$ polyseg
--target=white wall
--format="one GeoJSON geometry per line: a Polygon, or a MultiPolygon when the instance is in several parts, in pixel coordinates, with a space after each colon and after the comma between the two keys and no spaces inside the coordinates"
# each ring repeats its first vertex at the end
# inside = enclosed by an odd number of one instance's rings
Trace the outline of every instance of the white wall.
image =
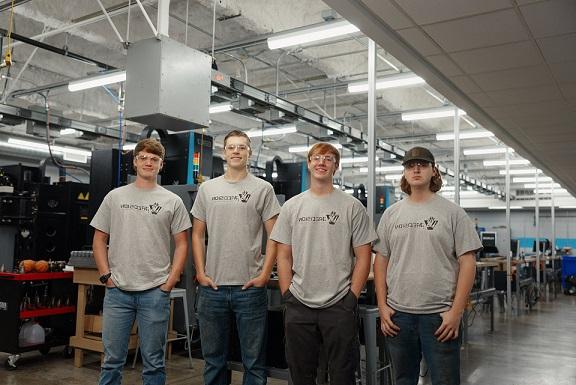
{"type": "MultiPolygon", "coordinates": [[[[533,210],[511,210],[511,228],[512,238],[532,237],[536,237],[535,214],[533,210]]],[[[556,229],[556,238],[576,238],[576,210],[566,210],[556,209],[555,215],[556,229]]],[[[479,227],[485,227],[488,231],[500,227],[505,226],[506,222],[505,210],[491,211],[478,211],[466,210],[473,220],[477,218],[479,227]]],[[[550,208],[540,209],[540,237],[552,239],[552,233],[550,213],[550,208]]]]}

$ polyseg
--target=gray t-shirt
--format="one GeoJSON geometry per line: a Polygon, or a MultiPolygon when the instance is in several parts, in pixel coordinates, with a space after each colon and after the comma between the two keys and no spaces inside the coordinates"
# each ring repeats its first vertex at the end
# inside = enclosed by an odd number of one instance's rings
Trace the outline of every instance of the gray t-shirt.
{"type": "Polygon", "coordinates": [[[464,210],[457,205],[436,194],[429,201],[421,203],[415,203],[405,199],[392,205],[384,212],[377,229],[379,239],[373,248],[389,260],[387,273],[388,303],[393,309],[404,312],[418,314],[426,314],[442,312],[450,308],[454,298],[459,270],[458,257],[468,252],[480,249],[481,243],[471,220],[464,210]]]}
{"type": "Polygon", "coordinates": [[[206,223],[208,239],[205,268],[206,273],[218,285],[242,285],[261,273],[263,263],[262,250],[263,223],[279,214],[280,207],[271,184],[250,174],[242,180],[237,182],[229,182],[222,176],[201,184],[191,211],[193,217],[206,223]]]}
{"type": "Polygon", "coordinates": [[[290,291],[302,303],[312,308],[325,308],[333,305],[346,295],[350,288],[355,259],[353,248],[373,242],[377,237],[365,209],[357,199],[339,190],[335,190],[327,196],[321,197],[315,196],[308,190],[288,200],[283,206],[278,219],[272,232],[271,239],[292,246],[293,266],[293,276],[290,291]]]}
{"type": "Polygon", "coordinates": [[[164,283],[169,275],[171,262],[170,249],[171,236],[186,230],[191,227],[190,217],[180,197],[160,186],[150,189],[139,188],[132,184],[114,189],[107,194],[90,224],[94,228],[109,234],[108,260],[113,282],[121,289],[131,291],[141,291],[156,287],[164,283]]]}

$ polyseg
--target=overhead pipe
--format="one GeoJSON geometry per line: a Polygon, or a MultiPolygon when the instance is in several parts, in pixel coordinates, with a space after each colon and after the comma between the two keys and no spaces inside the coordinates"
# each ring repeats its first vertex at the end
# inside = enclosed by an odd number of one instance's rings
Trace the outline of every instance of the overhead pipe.
{"type": "Polygon", "coordinates": [[[55,47],[39,41],[35,40],[29,38],[12,32],[8,32],[6,29],[0,28],[0,35],[28,44],[32,46],[37,47],[42,49],[86,63],[95,65],[105,70],[113,70],[117,68],[96,60],[77,54],[70,52],[70,51],[55,47]]]}

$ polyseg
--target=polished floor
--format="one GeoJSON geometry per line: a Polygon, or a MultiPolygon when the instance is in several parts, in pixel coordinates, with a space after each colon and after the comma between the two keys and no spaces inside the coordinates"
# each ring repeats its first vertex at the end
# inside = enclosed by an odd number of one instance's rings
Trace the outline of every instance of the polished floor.
{"type": "MultiPolygon", "coordinates": [[[[576,323],[576,298],[559,295],[557,299],[548,303],[541,302],[530,312],[522,312],[520,316],[507,318],[504,314],[496,314],[495,330],[492,334],[489,330],[489,315],[479,307],[469,332],[468,341],[462,351],[462,384],[481,385],[576,385],[576,334],[574,330],[576,323]]],[[[45,356],[35,353],[26,353],[18,363],[18,370],[10,371],[0,368],[0,385],[81,385],[96,384],[99,371],[98,355],[88,356],[87,365],[82,368],[74,368],[71,359],[64,359],[59,349],[45,356]]],[[[168,385],[202,385],[202,361],[194,360],[194,367],[190,370],[186,356],[175,355],[168,363],[168,385]]],[[[139,366],[134,370],[126,367],[123,381],[124,385],[141,384],[139,366]]],[[[241,373],[233,373],[232,385],[241,384],[241,373]]],[[[286,384],[286,381],[270,380],[268,384],[275,385],[286,384]]],[[[0,352],[0,359],[3,363],[8,355],[0,352]]],[[[420,384],[429,384],[428,378],[422,378],[420,384]]]]}

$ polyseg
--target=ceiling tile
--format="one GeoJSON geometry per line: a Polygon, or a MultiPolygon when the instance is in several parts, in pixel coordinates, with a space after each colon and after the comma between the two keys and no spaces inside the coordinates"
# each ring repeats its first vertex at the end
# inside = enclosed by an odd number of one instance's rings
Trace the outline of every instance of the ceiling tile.
{"type": "Polygon", "coordinates": [[[517,3],[521,5],[534,3],[538,2],[549,1],[547,0],[516,0],[517,3]]]}
{"type": "Polygon", "coordinates": [[[425,26],[422,28],[447,52],[452,52],[508,43],[513,42],[527,40],[529,36],[516,13],[512,10],[504,10],[497,12],[425,26]]]}
{"type": "Polygon", "coordinates": [[[388,0],[361,0],[370,10],[390,26],[394,29],[399,29],[406,28],[414,26],[414,24],[410,19],[405,16],[403,12],[399,11],[394,4],[393,4],[388,0]]]}
{"type": "Polygon", "coordinates": [[[450,77],[450,80],[462,91],[466,93],[475,93],[482,92],[482,89],[479,88],[474,82],[474,81],[467,76],[453,76],[455,77],[450,77]]]}
{"type": "Polygon", "coordinates": [[[554,63],[550,64],[551,69],[553,74],[557,81],[562,82],[576,82],[576,62],[563,62],[561,63],[554,63]]]}
{"type": "Polygon", "coordinates": [[[481,107],[486,107],[495,106],[494,102],[487,94],[483,93],[468,93],[468,96],[481,107]]]}
{"type": "Polygon", "coordinates": [[[531,41],[524,41],[509,44],[454,53],[450,55],[454,60],[465,71],[470,74],[495,71],[519,67],[523,67],[540,64],[543,60],[535,44],[531,41]]]}
{"type": "Polygon", "coordinates": [[[433,40],[417,28],[410,28],[397,31],[400,36],[405,39],[408,43],[422,55],[425,56],[433,55],[441,53],[441,49],[435,44],[433,40]]]}
{"type": "Polygon", "coordinates": [[[547,62],[551,63],[555,63],[569,61],[576,61],[576,33],[561,36],[539,39],[538,43],[547,62]]]}
{"type": "Polygon", "coordinates": [[[446,76],[462,75],[463,73],[457,65],[446,55],[434,55],[432,56],[428,56],[426,59],[435,67],[446,76]]]}
{"type": "Polygon", "coordinates": [[[576,83],[573,83],[569,84],[563,84],[559,87],[561,87],[562,94],[568,99],[576,99],[576,83]]]}
{"type": "Polygon", "coordinates": [[[490,91],[530,86],[547,85],[553,84],[553,79],[547,67],[543,65],[533,66],[534,67],[519,68],[501,71],[471,75],[471,78],[485,91],[490,91]]]}
{"type": "Polygon", "coordinates": [[[563,137],[566,139],[576,140],[576,123],[573,124],[559,125],[554,126],[538,127],[523,128],[523,131],[529,136],[548,136],[557,137],[555,136],[563,137]]]}
{"type": "Polygon", "coordinates": [[[457,1],[449,0],[436,0],[432,1],[410,0],[396,0],[399,5],[419,24],[428,24],[462,17],[471,16],[480,13],[484,13],[511,7],[510,1],[506,0],[461,0],[457,1]]]}
{"type": "MultiPolygon", "coordinates": [[[[518,113],[514,109],[509,107],[495,106],[485,107],[483,110],[493,118],[499,121],[518,117],[518,113]]],[[[516,123],[516,120],[513,121],[516,123]]]]}
{"type": "Polygon", "coordinates": [[[551,100],[558,100],[562,99],[562,95],[556,86],[540,86],[536,87],[516,88],[497,91],[491,91],[486,94],[495,102],[500,105],[513,105],[525,103],[532,103],[543,102],[551,100]]]}
{"type": "Polygon", "coordinates": [[[570,113],[568,114],[560,115],[536,116],[531,116],[521,115],[513,118],[516,123],[522,128],[539,127],[551,127],[557,125],[567,125],[571,124],[576,121],[576,113],[570,113]]]}
{"type": "Polygon", "coordinates": [[[572,0],[557,0],[543,2],[522,6],[520,8],[522,14],[533,34],[536,38],[576,32],[576,1],[572,0]]]}
{"type": "Polygon", "coordinates": [[[523,115],[528,117],[545,116],[552,115],[554,116],[570,114],[572,112],[570,107],[565,101],[561,100],[562,101],[552,101],[536,103],[531,103],[521,104],[511,107],[516,111],[523,115]]]}
{"type": "Polygon", "coordinates": [[[576,111],[576,99],[571,99],[573,100],[568,100],[567,102],[571,107],[572,109],[576,111]]]}

